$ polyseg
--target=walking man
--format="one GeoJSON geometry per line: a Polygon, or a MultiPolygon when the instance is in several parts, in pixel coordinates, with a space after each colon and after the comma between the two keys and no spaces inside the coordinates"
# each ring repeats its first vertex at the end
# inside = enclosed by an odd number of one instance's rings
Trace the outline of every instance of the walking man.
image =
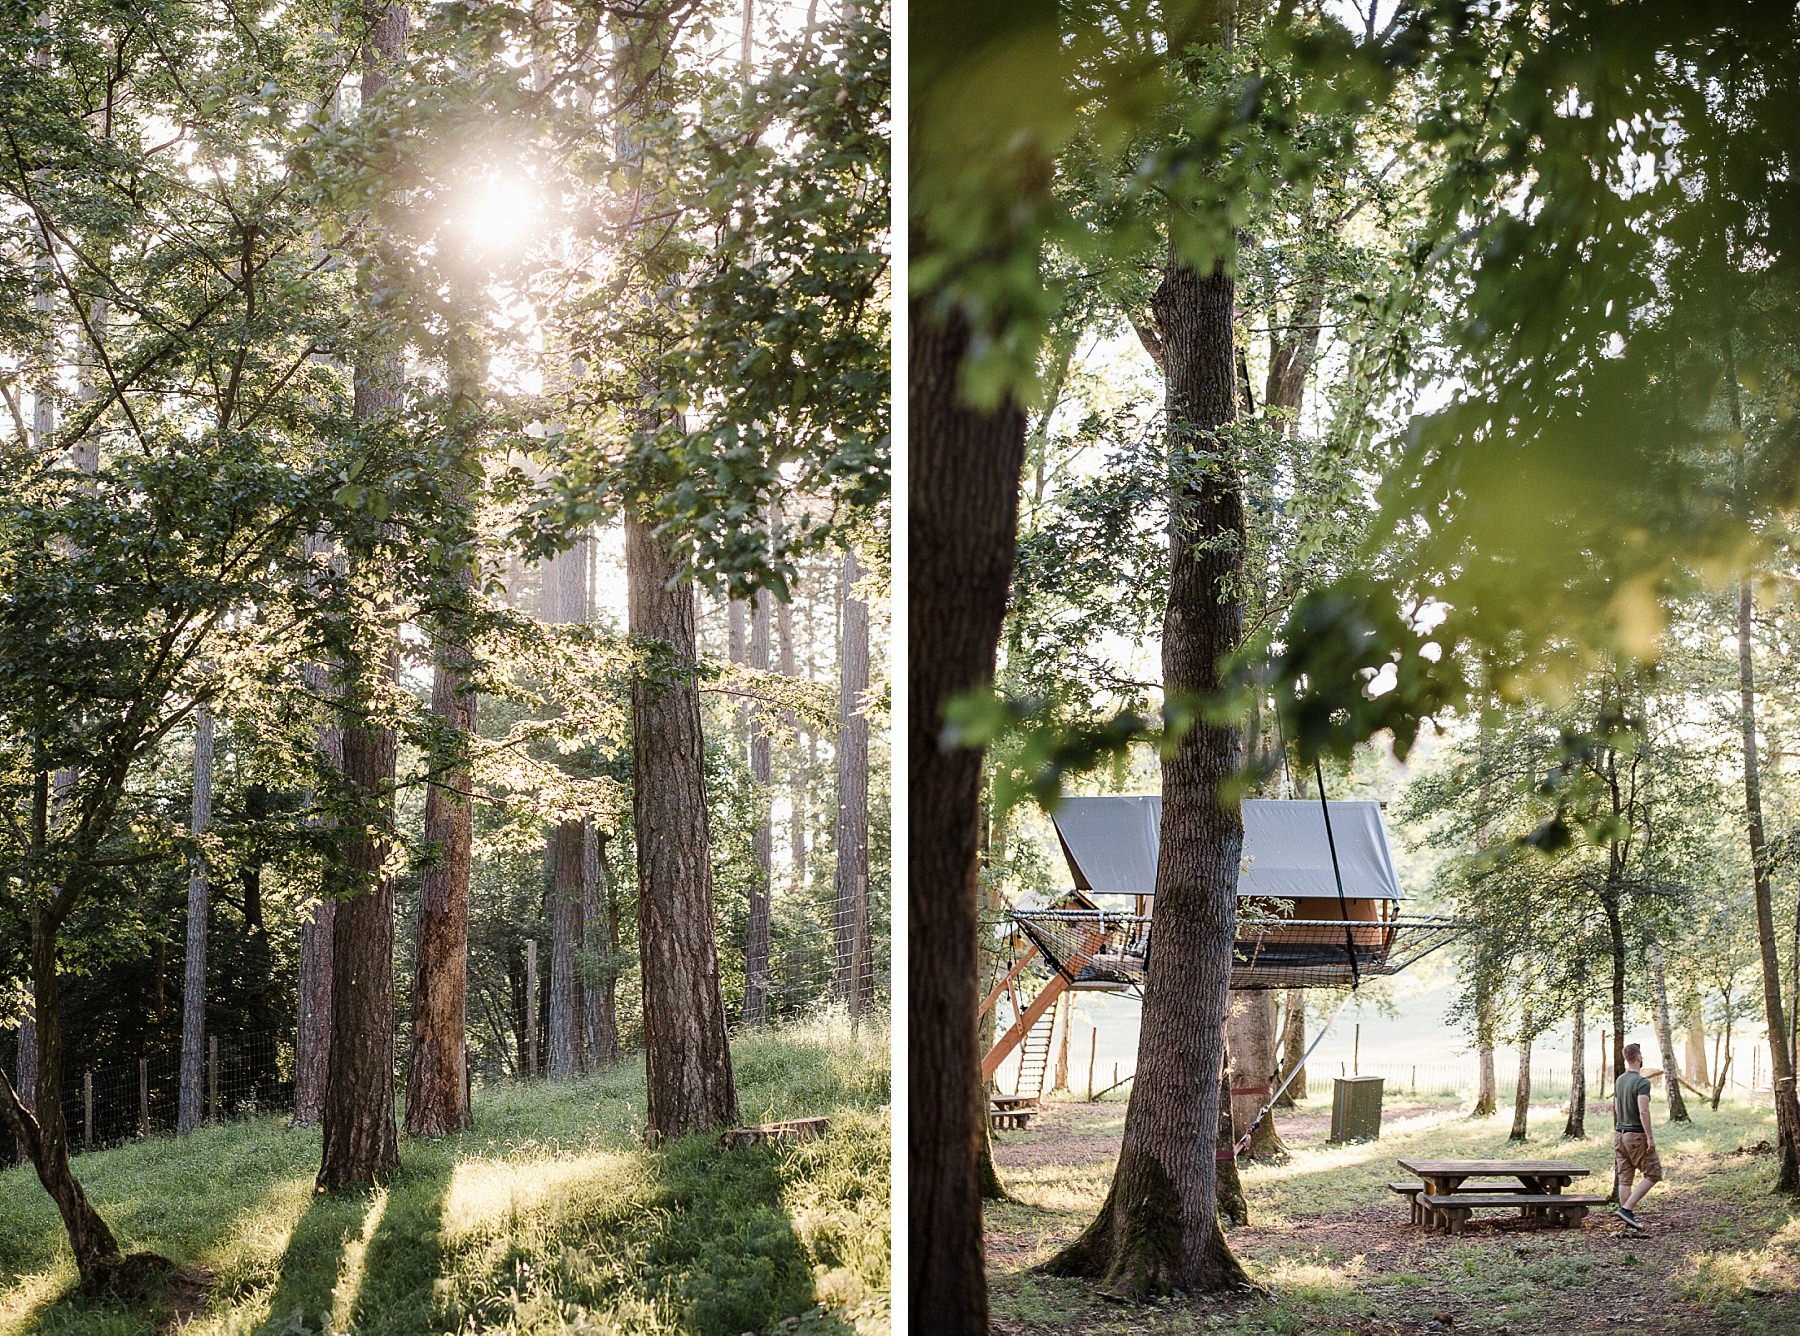
{"type": "Polygon", "coordinates": [[[1643,1231],[1633,1210],[1653,1186],[1663,1178],[1663,1168],[1655,1147],[1650,1105],[1650,1082],[1641,1072],[1643,1061],[1640,1044],[1632,1043],[1624,1046],[1623,1054],[1627,1068],[1617,1079],[1614,1096],[1615,1148],[1615,1168],[1619,1197],[1616,1213],[1621,1221],[1633,1230],[1643,1231]],[[1633,1184],[1640,1173],[1643,1181],[1633,1184]]]}

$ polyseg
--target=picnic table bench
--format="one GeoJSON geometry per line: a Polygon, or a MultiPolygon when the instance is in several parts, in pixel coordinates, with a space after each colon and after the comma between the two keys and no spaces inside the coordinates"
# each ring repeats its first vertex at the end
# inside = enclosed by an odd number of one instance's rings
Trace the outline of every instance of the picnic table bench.
{"type": "Polygon", "coordinates": [[[1026,1129],[1038,1110],[1039,1100],[1034,1096],[992,1096],[990,1100],[989,1114],[991,1127],[995,1130],[1026,1129]]]}
{"type": "Polygon", "coordinates": [[[1515,1208],[1522,1218],[1566,1227],[1578,1225],[1591,1207],[1605,1204],[1605,1197],[1565,1192],[1575,1179],[1591,1173],[1586,1167],[1565,1161],[1503,1160],[1445,1160],[1399,1159],[1399,1167],[1418,1176],[1418,1183],[1402,1182],[1390,1184],[1390,1189],[1410,1198],[1413,1223],[1457,1236],[1475,1209],[1515,1208]],[[1469,1179],[1507,1179],[1511,1182],[1473,1182],[1469,1179]]]}

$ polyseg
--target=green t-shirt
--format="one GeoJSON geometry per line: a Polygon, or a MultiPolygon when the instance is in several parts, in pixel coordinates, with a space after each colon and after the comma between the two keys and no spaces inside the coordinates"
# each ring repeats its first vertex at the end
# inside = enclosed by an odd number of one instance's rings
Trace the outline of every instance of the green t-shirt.
{"type": "Polygon", "coordinates": [[[1637,1100],[1640,1095],[1649,1096],[1652,1084],[1641,1073],[1628,1070],[1620,1075],[1615,1085],[1614,1108],[1615,1131],[1640,1133],[1645,1130],[1640,1119],[1637,1100]]]}

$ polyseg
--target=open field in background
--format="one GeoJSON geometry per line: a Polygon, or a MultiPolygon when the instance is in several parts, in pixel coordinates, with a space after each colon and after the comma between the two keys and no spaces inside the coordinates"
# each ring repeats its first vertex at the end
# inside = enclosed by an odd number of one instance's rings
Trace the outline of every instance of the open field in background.
{"type": "MultiPolygon", "coordinates": [[[[886,1332],[890,1280],[889,1033],[867,1024],[855,1038],[841,1022],[739,1039],[732,1048],[745,1121],[829,1114],[833,1130],[824,1140],[799,1146],[722,1151],[711,1138],[693,1138],[654,1152],[641,1146],[645,1104],[641,1056],[579,1082],[496,1086],[476,1095],[474,1130],[436,1142],[403,1141],[404,1169],[377,1191],[313,1196],[320,1149],[317,1131],[289,1131],[279,1116],[207,1127],[184,1140],[161,1136],[80,1157],[76,1169],[126,1251],[153,1250],[217,1274],[213,1304],[181,1329],[192,1336],[353,1332],[358,1336],[415,1336],[423,1332],[613,1333],[886,1332]]],[[[66,1298],[75,1274],[52,1206],[26,1168],[0,1174],[0,1336],[130,1336],[157,1331],[157,1317],[66,1298]]]]}
{"type": "Polygon", "coordinates": [[[1800,1332],[1800,1203],[1770,1195],[1774,1157],[1755,1148],[1775,1138],[1773,1112],[1737,1100],[1696,1110],[1690,1126],[1659,1126],[1658,1141],[1670,1176],[1640,1210],[1649,1232],[1632,1236],[1608,1212],[1591,1215],[1581,1230],[1529,1230],[1482,1222],[1458,1240],[1426,1235],[1410,1226],[1405,1203],[1384,1185],[1400,1176],[1394,1158],[1407,1153],[1462,1158],[1564,1157],[1593,1168],[1590,1191],[1610,1189],[1610,1106],[1590,1102],[1586,1141],[1563,1140],[1564,1111],[1553,1103],[1534,1105],[1528,1143],[1509,1143],[1510,1116],[1471,1121],[1459,1100],[1388,1096],[1381,1139],[1353,1145],[1330,1145],[1328,1095],[1316,1096],[1277,1124],[1293,1153],[1284,1163],[1242,1165],[1252,1224],[1231,1231],[1231,1245],[1269,1295],[1264,1299],[1173,1301],[1139,1309],[1105,1301],[1086,1285],[1029,1272],[1084,1227],[1104,1197],[1123,1125],[1124,1099],[1053,1101],[1029,1131],[995,1134],[995,1158],[1014,1201],[989,1205],[986,1232],[996,1331],[1001,1336],[1184,1336],[1188,1333],[1291,1333],[1295,1336],[1419,1336],[1468,1330],[1555,1335],[1640,1329],[1673,1333],[1800,1332]]]}
{"type": "MultiPolygon", "coordinates": [[[[1402,1088],[1424,1094],[1454,1094],[1474,1088],[1478,1058],[1466,1031],[1449,1015],[1456,991],[1451,956],[1433,956],[1396,976],[1371,981],[1346,1005],[1308,1064],[1309,1078],[1328,1082],[1334,1076],[1359,1074],[1384,1076],[1390,1091],[1402,1088]]],[[[1112,1084],[1114,1068],[1122,1076],[1135,1070],[1141,1002],[1097,992],[1076,992],[1069,1061],[1071,1090],[1085,1095],[1091,1054],[1097,1091],[1112,1084]]],[[[1572,1047],[1566,1023],[1537,1038],[1533,1044],[1533,1091],[1547,1098],[1568,1098],[1572,1047]]],[[[1768,1081],[1767,1052],[1755,1063],[1751,1051],[1761,1027],[1734,1030],[1733,1092],[1748,1096],[1753,1070],[1768,1081]]],[[[1496,1048],[1496,1073],[1504,1097],[1510,1099],[1519,1061],[1516,1047],[1504,1044],[1496,1048]]],[[[1600,1018],[1590,1010],[1586,1053],[1590,1096],[1598,1092],[1600,1018]]],[[[1335,995],[1310,993],[1307,1038],[1311,1043],[1338,1003],[1335,995]]],[[[1653,1026],[1644,1019],[1627,1036],[1643,1044],[1648,1067],[1663,1066],[1653,1026]]],[[[1002,1064],[996,1076],[1003,1091],[1013,1090],[1019,1059],[1015,1055],[1002,1064]]]]}

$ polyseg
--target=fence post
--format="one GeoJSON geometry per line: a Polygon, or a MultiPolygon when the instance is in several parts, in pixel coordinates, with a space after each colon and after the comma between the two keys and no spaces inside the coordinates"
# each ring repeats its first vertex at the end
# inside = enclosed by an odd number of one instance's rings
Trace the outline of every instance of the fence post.
{"type": "Polygon", "coordinates": [[[1360,1022],[1354,1026],[1352,1070],[1352,1075],[1360,1075],[1360,1022]]]}
{"type": "Polygon", "coordinates": [[[83,1074],[84,1126],[84,1148],[91,1149],[93,1138],[93,1082],[92,1071],[83,1074]]]}
{"type": "Polygon", "coordinates": [[[1088,1099],[1092,1101],[1094,1094],[1094,1080],[1095,1058],[1097,1051],[1097,1027],[1090,1029],[1090,1061],[1088,1071],[1088,1099]]]}
{"type": "Polygon", "coordinates": [[[537,1075],[537,997],[538,983],[537,942],[533,939],[527,942],[526,992],[525,1067],[527,1076],[537,1075]]]}
{"type": "Polygon", "coordinates": [[[139,1136],[147,1136],[149,1131],[149,1099],[148,1062],[146,1058],[139,1058],[139,1099],[140,1107],[139,1136]]]}
{"type": "Polygon", "coordinates": [[[1411,1070],[1411,1080],[1410,1093],[1417,1094],[1417,1068],[1415,1064],[1411,1070]]]}
{"type": "Polygon", "coordinates": [[[217,1123],[219,1114],[218,1065],[218,1040],[216,1036],[208,1036],[208,1052],[209,1120],[217,1123]]]}

